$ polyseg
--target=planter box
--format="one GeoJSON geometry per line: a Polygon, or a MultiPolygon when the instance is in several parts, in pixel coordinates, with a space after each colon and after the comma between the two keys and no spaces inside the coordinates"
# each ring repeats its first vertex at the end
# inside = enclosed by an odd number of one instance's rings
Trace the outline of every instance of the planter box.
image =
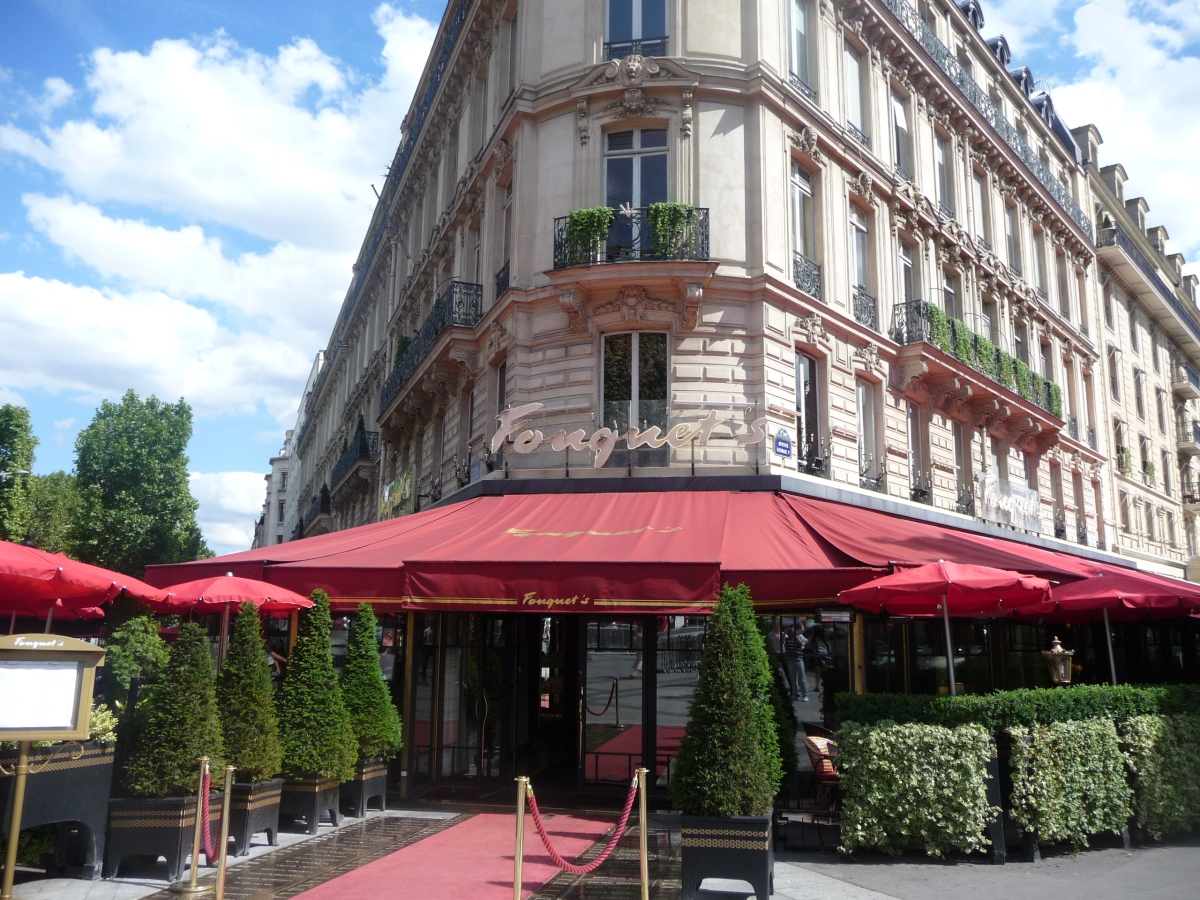
{"type": "Polygon", "coordinates": [[[281,777],[260,782],[246,783],[234,783],[232,789],[229,836],[235,841],[234,856],[242,856],[248,854],[252,836],[265,831],[269,846],[276,846],[283,782],[281,777]]]}
{"type": "Polygon", "coordinates": [[[681,900],[693,900],[705,878],[734,879],[747,882],[753,886],[757,900],[768,900],[773,892],[773,849],[771,817],[717,817],[683,816],[681,820],[682,870],[681,900]]]}
{"type": "MultiPolygon", "coordinates": [[[[49,824],[75,822],[84,827],[83,847],[77,858],[57,861],[81,872],[81,877],[94,880],[100,877],[105,848],[105,826],[114,759],[114,744],[83,743],[81,757],[73,760],[70,745],[33,750],[28,760],[32,771],[27,777],[21,825],[23,829],[49,824]]],[[[6,839],[11,818],[15,776],[0,776],[0,836],[6,839]]],[[[12,771],[17,763],[17,750],[0,752],[0,764],[12,771]]]]}
{"type": "MultiPolygon", "coordinates": [[[[115,798],[109,801],[109,830],[104,860],[106,877],[116,876],[122,862],[133,857],[166,857],[169,879],[172,883],[180,878],[185,860],[191,851],[195,828],[197,800],[195,796],[158,798],[115,798]]],[[[223,796],[219,794],[210,794],[210,835],[215,835],[223,796]]]]}
{"type": "Polygon", "coordinates": [[[356,769],[355,780],[341,783],[341,807],[344,814],[353,817],[361,817],[365,815],[371,800],[378,798],[380,811],[386,810],[386,801],[387,763],[380,759],[359,760],[356,769]]]}
{"type": "Polygon", "coordinates": [[[340,784],[338,779],[315,777],[314,778],[288,779],[283,782],[279,811],[281,815],[288,815],[305,818],[308,834],[317,834],[321,814],[328,812],[333,826],[339,825],[339,810],[340,784]]]}

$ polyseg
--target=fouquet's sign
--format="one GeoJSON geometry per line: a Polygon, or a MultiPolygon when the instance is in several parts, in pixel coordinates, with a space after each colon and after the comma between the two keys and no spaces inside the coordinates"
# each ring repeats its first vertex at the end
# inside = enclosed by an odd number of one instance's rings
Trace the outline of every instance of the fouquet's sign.
{"type": "Polygon", "coordinates": [[[1034,533],[1041,533],[1041,501],[1037,492],[1029,488],[999,477],[991,470],[977,476],[977,480],[980,503],[980,515],[984,520],[1017,528],[1034,533]]]}
{"type": "MultiPolygon", "coordinates": [[[[694,422],[677,424],[668,428],[665,433],[656,425],[643,430],[631,427],[623,433],[608,427],[597,428],[589,437],[583,428],[569,433],[561,429],[547,436],[541,430],[528,429],[529,417],[544,408],[544,404],[536,402],[506,409],[497,416],[500,426],[491,441],[491,449],[494,454],[512,437],[512,452],[529,455],[545,445],[557,452],[569,450],[594,452],[594,468],[603,468],[617,444],[623,441],[630,450],[645,446],[654,449],[666,446],[677,449],[693,442],[706,447],[714,428],[720,423],[716,411],[710,409],[705,417],[694,422]]],[[[749,424],[747,431],[733,435],[738,445],[747,446],[759,443],[768,437],[766,417],[759,417],[749,424]]]]}

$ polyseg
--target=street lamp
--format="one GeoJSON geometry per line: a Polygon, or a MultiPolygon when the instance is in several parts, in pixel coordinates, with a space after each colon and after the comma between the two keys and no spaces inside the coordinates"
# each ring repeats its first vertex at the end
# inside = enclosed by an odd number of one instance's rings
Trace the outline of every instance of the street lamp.
{"type": "Polygon", "coordinates": [[[18,470],[6,471],[0,471],[0,484],[7,481],[14,476],[19,475],[27,475],[31,473],[26,470],[16,469],[18,470]]]}
{"type": "Polygon", "coordinates": [[[1048,666],[1052,683],[1059,686],[1070,684],[1072,675],[1072,664],[1073,650],[1065,650],[1057,637],[1053,637],[1050,651],[1042,651],[1042,655],[1048,666]]]}

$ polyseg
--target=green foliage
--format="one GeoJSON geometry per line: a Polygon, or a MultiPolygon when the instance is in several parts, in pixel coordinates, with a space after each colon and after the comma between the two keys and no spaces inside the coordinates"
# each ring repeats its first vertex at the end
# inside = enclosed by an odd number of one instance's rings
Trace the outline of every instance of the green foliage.
{"type": "Polygon", "coordinates": [[[997,376],[997,362],[996,358],[997,350],[994,344],[987,337],[977,336],[977,360],[976,367],[981,373],[994,380],[997,376]]]}
{"type": "Polygon", "coordinates": [[[1122,445],[1117,445],[1116,449],[1117,463],[1119,471],[1124,475],[1128,475],[1131,470],[1131,456],[1128,448],[1122,445]]]}
{"type": "Polygon", "coordinates": [[[695,207],[689,204],[674,202],[660,202],[649,205],[647,212],[651,233],[651,248],[653,257],[664,259],[674,259],[689,258],[693,255],[691,245],[692,232],[690,228],[694,221],[696,214],[695,207]]]}
{"type": "Polygon", "coordinates": [[[748,587],[743,583],[734,588],[726,584],[721,593],[736,605],[737,619],[743,644],[742,653],[749,677],[754,708],[754,718],[763,754],[764,773],[772,786],[772,797],[777,790],[783,776],[775,711],[771,695],[773,683],[772,664],[765,637],[760,630],[748,587]]]}
{"type": "Polygon", "coordinates": [[[1139,825],[1155,839],[1192,828],[1200,822],[1200,715],[1143,715],[1129,719],[1122,737],[1126,759],[1133,778],[1133,806],[1139,825]]]}
{"type": "Polygon", "coordinates": [[[1039,725],[1032,729],[1010,728],[1008,734],[1012,742],[1012,819],[1026,831],[1037,831],[1039,841],[1050,843],[1070,842],[1075,849],[1087,847],[1087,836],[1107,831],[1118,833],[1124,828],[1131,813],[1131,790],[1126,780],[1125,763],[1112,718],[1095,718],[1039,725]]]}
{"type": "Polygon", "coordinates": [[[404,357],[412,342],[412,337],[408,335],[402,335],[397,339],[394,365],[398,366],[404,357]]]}
{"type": "Polygon", "coordinates": [[[112,701],[124,704],[132,678],[159,680],[168,666],[168,647],[159,634],[159,627],[152,615],[141,615],[129,619],[114,629],[105,639],[105,666],[101,669],[102,679],[101,685],[104,695],[112,701]]]}
{"type": "MultiPolygon", "coordinates": [[[[28,472],[32,471],[37,440],[33,435],[29,411],[24,407],[11,404],[5,404],[0,407],[0,472],[11,473],[19,471],[28,472]]],[[[24,539],[29,526],[31,510],[29,481],[32,476],[11,474],[0,480],[0,540],[19,542],[24,539]]]]}
{"type": "Polygon", "coordinates": [[[209,756],[215,771],[223,766],[221,728],[215,693],[215,678],[206,634],[196,623],[182,624],[176,640],[170,649],[168,662],[161,681],[148,689],[145,701],[139,703],[136,712],[136,734],[125,771],[125,784],[131,793],[149,796],[177,796],[195,793],[198,786],[198,757],[209,756]]]}
{"type": "Polygon", "coordinates": [[[987,801],[986,765],[996,753],[989,732],[976,724],[953,728],[885,722],[872,726],[845,724],[840,734],[838,763],[843,799],[841,836],[843,853],[862,848],[877,848],[896,855],[912,844],[922,843],[927,853],[936,857],[955,849],[967,852],[983,850],[989,843],[985,835],[987,825],[1001,813],[987,801]]]}
{"type": "Polygon", "coordinates": [[[1062,391],[1061,386],[1056,383],[1050,383],[1050,413],[1058,418],[1063,418],[1063,408],[1062,391]]]}
{"type": "Polygon", "coordinates": [[[271,679],[271,668],[261,633],[258,611],[252,603],[245,603],[238,612],[224,665],[217,679],[217,699],[220,712],[224,747],[228,764],[237,767],[237,781],[252,782],[272,778],[281,770],[282,761],[271,679]]]}
{"type": "Polygon", "coordinates": [[[952,344],[952,354],[959,360],[970,365],[974,365],[974,350],[973,345],[974,334],[966,327],[964,323],[956,319],[951,319],[949,323],[950,327],[952,344]]]}
{"type": "Polygon", "coordinates": [[[870,724],[891,720],[902,723],[934,724],[949,727],[972,723],[992,729],[1096,718],[1109,718],[1124,721],[1140,714],[1200,714],[1200,685],[1135,686],[1131,685],[1076,685],[1063,688],[1013,690],[994,693],[956,696],[838,693],[836,700],[840,721],[870,724]]]}
{"type": "Polygon", "coordinates": [[[950,354],[952,349],[948,320],[944,311],[936,305],[926,302],[925,307],[929,325],[929,342],[935,345],[945,353],[950,354]]]}
{"type": "Polygon", "coordinates": [[[391,758],[400,749],[402,742],[400,717],[392,701],[381,671],[376,633],[376,618],[369,603],[361,603],[351,624],[340,682],[345,704],[356,740],[358,753],[361,758],[391,758]]]}
{"type": "Polygon", "coordinates": [[[603,253],[610,226],[614,217],[614,210],[606,206],[594,208],[575,210],[567,216],[566,237],[569,262],[573,265],[594,263],[603,253]]]}
{"type": "Polygon", "coordinates": [[[1003,386],[1011,390],[1015,388],[1016,359],[1002,349],[997,349],[997,369],[996,380],[1003,386]]]}
{"type": "Polygon", "coordinates": [[[103,703],[94,703],[90,718],[88,740],[95,743],[116,743],[118,722],[116,715],[103,703]]]}
{"type": "MultiPolygon", "coordinates": [[[[789,699],[788,687],[782,666],[772,663],[771,703],[779,750],[779,757],[783,784],[787,782],[797,771],[798,757],[796,746],[796,736],[798,724],[793,706],[789,699]]],[[[763,634],[762,640],[767,640],[763,634]]]]}
{"type": "Polygon", "coordinates": [[[78,512],[79,504],[75,475],[60,471],[41,476],[28,476],[30,510],[24,540],[39,548],[48,552],[73,554],[71,531],[78,512]]]}
{"type": "Polygon", "coordinates": [[[1041,375],[1035,372],[1030,372],[1030,394],[1029,398],[1037,405],[1041,406],[1045,401],[1045,392],[1044,388],[1045,380],[1041,375]]]}
{"type": "Polygon", "coordinates": [[[1031,399],[1032,395],[1031,391],[1030,382],[1031,373],[1028,366],[1024,361],[1017,359],[1015,362],[1015,380],[1017,393],[1025,399],[1031,399]]]}
{"type": "Polygon", "coordinates": [[[1147,460],[1143,465],[1143,471],[1152,484],[1153,482],[1156,472],[1156,470],[1153,461],[1147,460]]]}
{"type": "Polygon", "coordinates": [[[204,543],[195,517],[197,505],[189,490],[186,449],[192,433],[192,411],[185,401],[167,405],[153,396],[143,401],[130,389],[119,404],[104,400],[91,423],[79,435],[76,442],[76,477],[80,506],[71,535],[78,558],[141,578],[147,565],[188,561],[212,555],[204,543]]]}
{"type": "Polygon", "coordinates": [[[312,592],[313,608],[300,612],[297,639],[283,682],[276,699],[284,774],[291,777],[323,776],[347,781],[353,778],[357,754],[356,741],[332,661],[330,637],[332,628],[328,595],[319,589],[312,592]]]}
{"type": "Polygon", "coordinates": [[[763,815],[769,810],[778,787],[778,746],[769,698],[769,673],[760,672],[759,656],[765,661],[766,652],[755,624],[748,593],[744,585],[735,590],[726,585],[707,625],[697,683],[690,705],[687,731],[681,741],[670,791],[674,805],[687,814],[712,816],[763,815]],[[774,774],[769,768],[772,757],[776,768],[774,774]]]}

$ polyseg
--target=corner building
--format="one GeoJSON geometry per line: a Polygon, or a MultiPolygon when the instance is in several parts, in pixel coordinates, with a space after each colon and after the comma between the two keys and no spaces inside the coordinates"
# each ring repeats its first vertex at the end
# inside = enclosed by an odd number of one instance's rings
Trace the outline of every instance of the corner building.
{"type": "MultiPolygon", "coordinates": [[[[1000,36],[986,39],[980,4],[883,0],[450,0],[327,347],[317,355],[292,441],[285,531],[296,540],[491,493],[727,489],[795,492],[950,528],[1182,577],[1196,548],[1195,403],[1200,396],[1200,329],[1194,282],[1154,249],[1141,206],[1123,201],[1112,167],[1098,169],[1096,128],[1069,129],[1000,36]],[[649,432],[651,441],[614,440],[602,455],[597,430],[649,432]],[[524,423],[496,438],[505,410],[524,423]]],[[[411,603],[394,615],[397,691],[410,732],[403,769],[412,785],[490,776],[561,743],[577,784],[622,780],[636,757],[670,759],[665,738],[683,725],[703,627],[702,615],[593,620],[530,613],[485,621],[466,611],[422,612],[411,603]],[[541,677],[489,756],[464,685],[494,652],[525,658],[541,677]],[[574,745],[573,691],[598,709],[621,681],[646,674],[624,706],[650,733],[642,750],[574,745]],[[642,669],[656,631],[660,667],[642,669]]],[[[825,689],[937,690],[937,635],[918,624],[856,621],[831,598],[780,611],[783,624],[824,624],[837,661],[825,689]]],[[[1043,636],[1037,626],[962,623],[962,642],[982,659],[975,690],[1040,683],[1043,636]]],[[[1129,659],[1171,659],[1198,678],[1194,627],[1128,626],[1129,659]]]]}

